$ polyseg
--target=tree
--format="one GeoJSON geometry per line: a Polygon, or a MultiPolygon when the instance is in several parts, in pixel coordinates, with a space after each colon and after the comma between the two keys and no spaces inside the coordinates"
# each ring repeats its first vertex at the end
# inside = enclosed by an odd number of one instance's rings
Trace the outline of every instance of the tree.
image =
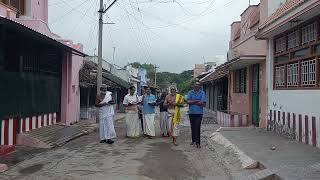
{"type": "MultiPolygon", "coordinates": [[[[161,88],[163,89],[168,87],[169,86],[173,83],[177,84],[177,87],[180,93],[185,93],[189,90],[191,89],[190,84],[191,78],[192,80],[193,70],[188,70],[186,71],[182,71],[184,72],[177,74],[179,73],[163,72],[157,72],[157,85],[161,88]]],[[[147,73],[147,78],[149,78],[154,83],[155,67],[153,64],[147,64],[145,63],[141,64],[138,62],[133,62],[135,63],[131,63],[132,67],[137,68],[142,68],[146,69],[147,73]]]]}

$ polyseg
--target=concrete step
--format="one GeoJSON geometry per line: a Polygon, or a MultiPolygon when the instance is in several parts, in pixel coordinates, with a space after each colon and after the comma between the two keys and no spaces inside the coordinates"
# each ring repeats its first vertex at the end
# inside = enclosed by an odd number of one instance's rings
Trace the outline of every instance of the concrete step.
{"type": "Polygon", "coordinates": [[[33,147],[52,148],[64,145],[66,143],[74,139],[83,135],[87,134],[86,128],[79,126],[54,125],[51,125],[51,126],[39,128],[26,133],[19,134],[18,138],[22,139],[22,140],[18,142],[23,145],[25,145],[33,147]]]}
{"type": "Polygon", "coordinates": [[[240,179],[243,180],[280,180],[280,179],[275,173],[268,169],[263,169],[265,170],[262,170],[250,175],[247,177],[240,179]]]}

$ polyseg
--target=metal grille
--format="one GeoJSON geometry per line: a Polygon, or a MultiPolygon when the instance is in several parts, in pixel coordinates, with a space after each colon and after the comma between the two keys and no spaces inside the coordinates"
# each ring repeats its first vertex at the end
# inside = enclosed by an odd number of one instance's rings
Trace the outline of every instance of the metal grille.
{"type": "Polygon", "coordinates": [[[235,73],[235,93],[246,93],[246,68],[238,70],[235,73]]]}
{"type": "Polygon", "coordinates": [[[302,85],[315,85],[316,83],[316,59],[313,59],[311,60],[302,61],[301,63],[301,67],[302,69],[301,76],[301,81],[302,85]]]}
{"type": "Polygon", "coordinates": [[[283,66],[277,66],[276,69],[275,83],[276,87],[281,87],[285,86],[285,65],[281,65],[283,66]]]}
{"type": "Polygon", "coordinates": [[[289,34],[288,35],[288,49],[289,49],[299,46],[298,35],[298,31],[295,31],[289,34]]]}
{"type": "Polygon", "coordinates": [[[286,37],[283,37],[276,39],[275,43],[276,43],[275,47],[276,45],[276,53],[282,52],[286,50],[286,37]]]}
{"type": "Polygon", "coordinates": [[[287,86],[298,86],[298,82],[299,68],[299,63],[295,63],[291,64],[288,64],[287,67],[287,86]]]}
{"type": "Polygon", "coordinates": [[[257,65],[256,64],[253,68],[253,78],[252,91],[255,92],[259,92],[259,66],[257,65]]]}
{"type": "Polygon", "coordinates": [[[303,44],[316,40],[316,23],[314,23],[309,25],[308,25],[302,28],[302,44],[303,44]]]}

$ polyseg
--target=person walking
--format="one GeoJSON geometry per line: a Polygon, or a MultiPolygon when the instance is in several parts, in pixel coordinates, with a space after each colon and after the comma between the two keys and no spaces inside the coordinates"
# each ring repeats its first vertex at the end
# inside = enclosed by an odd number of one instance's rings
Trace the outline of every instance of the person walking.
{"type": "Polygon", "coordinates": [[[129,89],[129,94],[127,94],[124,98],[123,104],[126,108],[126,118],[125,116],[126,124],[126,133],[127,137],[133,137],[131,138],[139,137],[140,135],[140,125],[138,111],[138,105],[141,101],[141,99],[135,92],[136,90],[134,86],[131,86],[129,89]]]}
{"type": "Polygon", "coordinates": [[[157,103],[160,109],[160,132],[162,136],[163,137],[167,137],[169,136],[169,132],[168,132],[170,125],[169,127],[168,116],[168,111],[166,106],[164,106],[165,99],[168,93],[165,91],[166,92],[162,92],[160,98],[158,98],[157,103]]]}
{"type": "Polygon", "coordinates": [[[170,94],[166,96],[164,104],[168,109],[168,114],[169,130],[169,134],[172,138],[174,146],[175,145],[177,145],[177,138],[179,135],[179,127],[181,118],[180,109],[182,106],[183,108],[184,99],[182,95],[176,93],[176,88],[174,87],[170,87],[170,94]]]}
{"type": "Polygon", "coordinates": [[[189,105],[189,115],[191,127],[192,139],[191,145],[196,145],[197,148],[201,148],[200,143],[201,124],[203,115],[203,108],[205,107],[206,103],[206,97],[205,92],[201,89],[200,82],[196,81],[193,86],[193,90],[189,91],[188,94],[187,98],[187,102],[189,105]]]}
{"type": "Polygon", "coordinates": [[[142,109],[143,115],[143,123],[144,135],[145,135],[150,139],[155,136],[155,114],[156,98],[151,92],[150,87],[148,87],[145,89],[146,93],[143,97],[142,106],[143,104],[143,111],[142,109]]]}
{"type": "Polygon", "coordinates": [[[101,143],[113,144],[114,142],[112,139],[116,138],[116,134],[113,122],[114,111],[112,97],[112,93],[108,91],[107,92],[107,87],[106,85],[102,85],[100,89],[100,93],[96,98],[95,105],[98,109],[99,128],[100,142],[101,143]]]}

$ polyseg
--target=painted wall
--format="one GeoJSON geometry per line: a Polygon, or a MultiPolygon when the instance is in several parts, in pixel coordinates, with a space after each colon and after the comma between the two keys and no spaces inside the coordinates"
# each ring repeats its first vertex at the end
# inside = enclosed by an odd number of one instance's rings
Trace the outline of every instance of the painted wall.
{"type": "Polygon", "coordinates": [[[249,124],[251,125],[252,123],[251,118],[252,120],[251,101],[251,95],[250,97],[251,91],[251,76],[249,76],[250,70],[249,66],[248,68],[247,66],[246,83],[246,93],[235,93],[234,88],[235,90],[235,71],[231,71],[229,77],[228,81],[229,83],[229,107],[231,112],[234,112],[243,114],[248,115],[249,119],[249,124]]]}
{"type": "Polygon", "coordinates": [[[272,38],[269,42],[269,48],[267,64],[267,70],[268,80],[267,78],[268,84],[267,83],[268,91],[268,110],[276,110],[295,113],[304,115],[320,117],[320,111],[319,107],[320,103],[320,90],[273,90],[273,51],[274,44],[272,38]]]}
{"type": "Polygon", "coordinates": [[[33,19],[39,19],[47,23],[48,23],[48,0],[26,0],[26,15],[32,18],[33,19]]]}
{"type": "MultiPolygon", "coordinates": [[[[82,57],[68,53],[66,53],[64,59],[63,58],[62,71],[62,76],[61,99],[61,122],[65,124],[70,125],[71,123],[78,122],[80,118],[80,99],[79,76],[79,72],[83,64],[83,57],[82,57]]],[[[81,44],[78,44],[73,46],[73,47],[78,50],[82,52],[83,48],[81,44]]]]}

